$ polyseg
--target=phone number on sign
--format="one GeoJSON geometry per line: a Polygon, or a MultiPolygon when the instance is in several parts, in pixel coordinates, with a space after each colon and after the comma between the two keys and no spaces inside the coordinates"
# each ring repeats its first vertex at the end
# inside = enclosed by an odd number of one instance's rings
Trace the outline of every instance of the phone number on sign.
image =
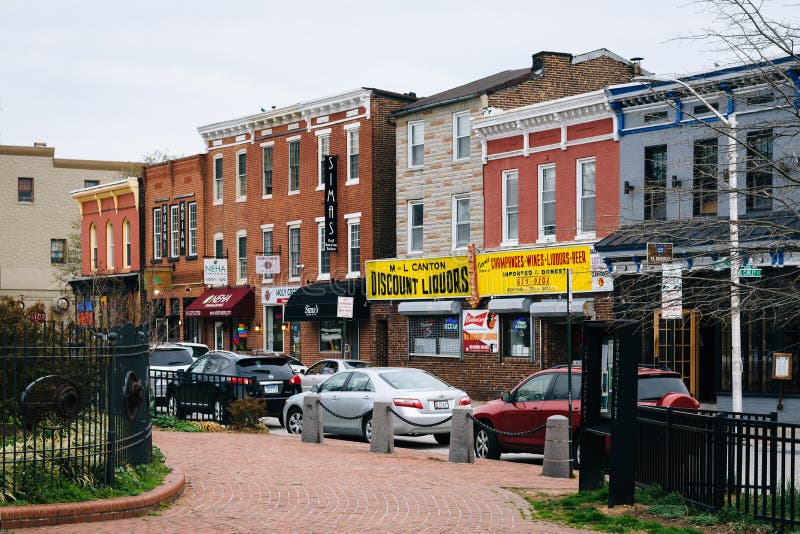
{"type": "Polygon", "coordinates": [[[550,284],[550,276],[536,276],[532,277],[516,277],[516,286],[541,286],[550,284]]]}

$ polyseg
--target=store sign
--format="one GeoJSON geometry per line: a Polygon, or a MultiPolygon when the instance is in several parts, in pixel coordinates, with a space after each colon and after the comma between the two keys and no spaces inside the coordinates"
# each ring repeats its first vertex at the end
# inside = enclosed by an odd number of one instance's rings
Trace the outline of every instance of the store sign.
{"type": "Polygon", "coordinates": [[[144,277],[145,289],[151,291],[157,290],[162,291],[167,291],[172,289],[171,281],[172,277],[172,269],[152,269],[150,270],[145,270],[144,277]]]}
{"type": "Polygon", "coordinates": [[[168,255],[168,208],[167,204],[163,204],[161,208],[162,213],[161,218],[161,246],[162,256],[168,255]]]}
{"type": "Polygon", "coordinates": [[[662,308],[661,319],[678,319],[682,318],[682,267],[680,263],[668,263],[662,265],[662,308]]]}
{"type": "Polygon", "coordinates": [[[353,318],[353,313],[354,297],[337,296],[337,317],[342,318],[353,318]]]}
{"type": "Polygon", "coordinates": [[[609,292],[614,290],[614,280],[606,265],[598,254],[591,254],[591,269],[592,291],[595,292],[609,292]]]}
{"type": "Polygon", "coordinates": [[[399,260],[378,260],[366,262],[367,284],[367,300],[388,300],[395,299],[402,300],[465,297],[470,296],[468,261],[466,256],[399,260]]]}
{"type": "Polygon", "coordinates": [[[463,352],[480,353],[497,353],[499,345],[499,323],[497,314],[487,310],[465,310],[462,315],[463,345],[463,352]]]}
{"type": "Polygon", "coordinates": [[[186,204],[183,200],[179,205],[179,220],[180,224],[179,231],[179,255],[186,255],[186,204]]]}
{"type": "Polygon", "coordinates": [[[482,296],[496,296],[567,293],[567,271],[572,268],[572,291],[577,292],[591,292],[593,288],[589,246],[565,248],[552,248],[522,251],[481,254],[477,256],[478,293],[482,296]]]}
{"type": "Polygon", "coordinates": [[[255,256],[256,266],[256,273],[264,275],[279,274],[280,272],[280,255],[270,255],[266,256],[255,256]]]}
{"type": "Polygon", "coordinates": [[[337,197],[337,156],[324,155],[323,160],[323,176],[325,191],[325,201],[324,244],[325,250],[334,252],[338,250],[337,237],[337,221],[336,216],[338,200],[337,197]]]}
{"type": "Polygon", "coordinates": [[[660,264],[671,263],[673,260],[673,243],[647,243],[647,260],[648,264],[660,264]]]}
{"type": "Polygon", "coordinates": [[[293,293],[298,290],[301,286],[265,286],[261,288],[261,304],[267,306],[274,306],[286,304],[293,293]]]}
{"type": "Polygon", "coordinates": [[[228,285],[227,258],[212,258],[210,259],[204,259],[204,285],[228,285]]]}

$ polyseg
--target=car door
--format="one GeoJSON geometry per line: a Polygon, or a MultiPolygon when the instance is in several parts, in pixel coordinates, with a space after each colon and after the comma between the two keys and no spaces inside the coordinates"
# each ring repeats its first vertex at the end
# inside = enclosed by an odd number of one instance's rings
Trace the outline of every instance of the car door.
{"type": "Polygon", "coordinates": [[[362,415],[372,410],[375,390],[370,378],[367,374],[361,372],[353,371],[349,380],[339,395],[337,412],[342,415],[353,419],[341,420],[342,429],[346,429],[349,433],[360,434],[361,432],[362,419],[356,416],[362,415]]]}
{"type": "MultiPolygon", "coordinates": [[[[550,416],[555,415],[561,415],[567,417],[568,411],[568,377],[567,373],[561,372],[556,374],[551,390],[546,401],[542,404],[541,415],[545,423],[550,416]]],[[[572,373],[572,420],[573,428],[579,426],[580,422],[581,392],[582,377],[580,371],[572,373]]]]}
{"type": "MultiPolygon", "coordinates": [[[[509,401],[505,403],[496,416],[496,428],[505,432],[519,433],[529,431],[546,423],[542,411],[553,377],[553,373],[541,373],[533,376],[518,386],[510,395],[509,401]]],[[[498,434],[498,439],[505,450],[536,451],[544,447],[545,431],[540,431],[517,436],[504,436],[498,434]]]]}
{"type": "Polygon", "coordinates": [[[189,413],[193,412],[197,402],[199,381],[202,380],[203,373],[210,360],[210,355],[205,355],[197,360],[184,372],[177,373],[177,397],[180,403],[186,410],[189,413]]]}
{"type": "Polygon", "coordinates": [[[323,432],[340,432],[344,427],[346,430],[345,420],[335,416],[339,411],[338,403],[340,395],[344,388],[345,384],[350,377],[349,371],[332,375],[318,386],[318,393],[320,397],[320,408],[323,420],[323,432]]]}
{"type": "Polygon", "coordinates": [[[301,376],[301,384],[303,392],[311,389],[314,385],[318,385],[330,375],[328,374],[321,374],[329,362],[326,360],[321,360],[308,368],[305,374],[301,376]]]}
{"type": "Polygon", "coordinates": [[[208,362],[200,374],[196,376],[194,383],[195,393],[193,400],[195,406],[208,410],[213,409],[214,402],[224,388],[224,384],[220,384],[221,379],[220,374],[222,369],[225,365],[225,357],[219,354],[209,353],[208,362]]]}

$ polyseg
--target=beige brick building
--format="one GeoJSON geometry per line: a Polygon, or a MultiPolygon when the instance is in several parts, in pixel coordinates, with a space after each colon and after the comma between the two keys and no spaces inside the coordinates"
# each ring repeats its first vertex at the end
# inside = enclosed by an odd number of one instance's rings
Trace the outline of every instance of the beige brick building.
{"type": "MultiPolygon", "coordinates": [[[[69,234],[79,230],[74,225],[80,218],[79,206],[70,197],[70,192],[84,187],[111,182],[131,173],[141,174],[142,164],[120,162],[55,158],[55,149],[37,142],[35,146],[0,146],[0,203],[3,212],[0,228],[0,295],[8,295],[30,304],[41,301],[45,304],[49,319],[53,317],[53,306],[60,295],[71,297],[71,292],[57,277],[56,265],[65,261],[69,234]]],[[[71,316],[75,310],[71,307],[65,316],[71,316]]]]}

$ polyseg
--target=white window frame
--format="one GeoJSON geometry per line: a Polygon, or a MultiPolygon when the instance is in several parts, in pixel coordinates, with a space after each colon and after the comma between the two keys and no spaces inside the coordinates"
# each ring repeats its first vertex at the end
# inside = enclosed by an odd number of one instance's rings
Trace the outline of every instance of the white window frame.
{"type": "Polygon", "coordinates": [[[451,207],[451,250],[466,250],[471,239],[471,199],[469,193],[465,194],[453,195],[451,207]],[[466,200],[468,204],[468,219],[466,224],[468,225],[470,237],[467,244],[462,245],[458,245],[458,228],[459,224],[458,217],[458,208],[459,202],[466,200]]]}
{"type": "Polygon", "coordinates": [[[589,239],[594,238],[597,230],[586,232],[582,230],[583,224],[583,199],[588,197],[583,196],[582,183],[582,172],[584,163],[593,162],[595,171],[594,183],[595,189],[593,198],[595,199],[595,212],[594,216],[595,224],[595,229],[597,222],[597,204],[596,200],[597,186],[597,170],[596,157],[591,157],[581,158],[576,160],[576,238],[584,238],[589,239]]]}
{"type": "Polygon", "coordinates": [[[90,227],[90,238],[91,258],[90,260],[91,264],[90,266],[92,271],[98,271],[98,254],[97,231],[97,227],[93,222],[90,227]]]}
{"type": "Polygon", "coordinates": [[[288,281],[299,281],[301,280],[303,268],[298,266],[303,265],[299,263],[302,255],[302,244],[301,221],[290,221],[286,223],[287,227],[287,234],[288,250],[287,254],[288,262],[288,281]],[[293,276],[291,236],[296,229],[300,246],[299,246],[296,260],[298,265],[297,274],[293,276]]]}
{"type": "MultiPolygon", "coordinates": [[[[274,241],[275,237],[274,232],[274,223],[261,225],[261,243],[262,255],[270,255],[274,254],[274,248],[275,250],[274,241]],[[264,243],[266,234],[270,234],[270,248],[268,251],[264,245],[264,243]]],[[[262,274],[262,283],[274,283],[274,276],[271,274],[262,274]]]]}
{"type": "Polygon", "coordinates": [[[213,257],[217,259],[217,243],[220,242],[221,244],[221,254],[219,258],[224,258],[225,251],[224,242],[224,237],[222,233],[216,233],[213,237],[213,257]]]}
{"type": "Polygon", "coordinates": [[[187,257],[197,257],[197,202],[189,202],[187,209],[188,230],[187,235],[187,257]]]}
{"type": "Polygon", "coordinates": [[[106,263],[107,269],[114,269],[115,264],[114,261],[114,235],[113,224],[109,221],[106,225],[106,263]]]}
{"type": "Polygon", "coordinates": [[[157,207],[153,209],[153,259],[158,260],[162,259],[162,239],[161,232],[163,223],[161,207],[157,207]]]}
{"type": "Polygon", "coordinates": [[[123,268],[131,268],[131,255],[132,249],[130,220],[126,217],[123,221],[123,247],[124,245],[123,254],[123,268]]]}
{"type": "Polygon", "coordinates": [[[286,139],[287,145],[287,167],[288,165],[287,183],[288,195],[296,195],[300,193],[301,185],[301,177],[300,173],[301,161],[300,147],[301,136],[294,136],[286,139]],[[293,143],[297,143],[298,151],[298,164],[297,188],[292,190],[292,167],[291,148],[293,143]]]}
{"type": "Polygon", "coordinates": [[[237,285],[243,285],[247,283],[247,230],[239,230],[236,234],[236,271],[237,285]],[[240,239],[245,237],[245,248],[243,255],[240,246],[240,239]],[[243,269],[245,273],[242,273],[243,269]]]}
{"type": "Polygon", "coordinates": [[[424,249],[424,201],[422,200],[408,200],[407,215],[407,227],[408,225],[407,234],[407,250],[409,254],[415,254],[422,253],[424,249]],[[423,210],[422,219],[422,223],[419,227],[422,231],[422,236],[420,244],[420,248],[416,249],[413,248],[413,230],[418,227],[413,226],[413,206],[421,205],[423,210]]]}
{"type": "Polygon", "coordinates": [[[408,124],[407,136],[408,154],[407,153],[408,161],[408,168],[419,168],[424,166],[425,129],[424,125],[424,121],[420,120],[421,121],[410,121],[408,124]],[[413,148],[416,146],[422,146],[422,160],[416,164],[413,159],[413,148]],[[413,133],[416,128],[420,128],[422,142],[417,145],[413,145],[413,133]]]}
{"type": "Polygon", "coordinates": [[[262,199],[269,199],[273,197],[272,191],[274,188],[274,140],[266,143],[261,144],[261,155],[262,171],[261,175],[262,193],[262,199]],[[265,154],[267,149],[270,149],[271,154],[270,180],[270,193],[266,193],[266,179],[265,154]]]}
{"type": "Polygon", "coordinates": [[[360,123],[352,123],[344,126],[347,140],[347,159],[346,163],[347,169],[347,176],[345,186],[356,185],[359,183],[360,175],[360,123]],[[351,162],[351,156],[354,155],[358,156],[358,162],[356,166],[357,176],[353,177],[351,162]],[[355,136],[357,141],[356,146],[357,151],[353,154],[353,136],[355,136]]]}
{"type": "Polygon", "coordinates": [[[329,128],[324,130],[320,130],[314,133],[317,135],[317,153],[318,175],[318,184],[315,190],[323,190],[325,186],[324,179],[324,171],[323,158],[326,154],[326,147],[328,155],[330,155],[330,137],[331,129],[329,128]],[[326,142],[328,146],[325,147],[326,142]]]}
{"type": "Polygon", "coordinates": [[[180,228],[179,209],[179,205],[171,205],[169,211],[170,215],[169,254],[169,258],[173,259],[179,257],[179,234],[180,228]]]}
{"type": "Polygon", "coordinates": [[[501,212],[502,218],[502,241],[501,246],[517,246],[519,242],[518,235],[519,237],[519,174],[518,169],[510,169],[502,172],[502,208],[501,212]],[[508,217],[511,212],[508,210],[511,208],[507,203],[507,190],[508,182],[512,177],[516,180],[517,186],[517,205],[513,207],[516,209],[517,217],[517,238],[509,238],[509,230],[508,217]]]}
{"type": "Polygon", "coordinates": [[[212,168],[213,176],[213,205],[219,205],[223,203],[224,197],[224,178],[223,161],[222,163],[223,155],[221,154],[214,155],[212,168]],[[219,174],[217,174],[217,165],[219,165],[219,174]]]}
{"type": "Polygon", "coordinates": [[[325,225],[324,227],[325,217],[317,217],[315,220],[318,226],[318,238],[317,271],[318,271],[317,280],[330,280],[331,276],[330,253],[329,254],[329,270],[326,274],[322,272],[323,256],[325,245],[325,225]]]}
{"type": "Polygon", "coordinates": [[[453,140],[453,161],[468,161],[470,158],[471,147],[470,146],[471,141],[470,122],[468,119],[467,124],[467,133],[466,137],[469,141],[466,156],[459,156],[458,151],[458,142],[460,138],[458,136],[458,123],[459,119],[465,117],[469,119],[470,115],[470,111],[461,111],[453,114],[452,132],[453,140]]]}
{"type": "MultiPolygon", "coordinates": [[[[537,197],[538,205],[538,225],[537,232],[538,238],[537,242],[544,243],[550,243],[556,240],[555,230],[556,222],[555,220],[553,224],[554,228],[554,233],[551,235],[544,235],[544,228],[545,224],[544,219],[544,210],[543,191],[544,180],[543,180],[545,171],[552,169],[556,174],[557,172],[555,163],[539,165],[538,168],[538,193],[537,197]]],[[[554,197],[552,203],[556,206],[557,199],[555,196],[556,190],[554,185],[554,197]]],[[[557,181],[557,173],[554,180],[557,181]]]]}
{"type": "Polygon", "coordinates": [[[361,261],[361,226],[360,222],[361,216],[361,212],[356,212],[358,213],[345,214],[343,218],[347,221],[348,229],[347,236],[348,234],[347,262],[348,272],[345,278],[361,278],[361,273],[360,269],[361,261]],[[352,235],[353,227],[359,226],[359,238],[358,242],[359,260],[358,270],[353,270],[351,262],[351,251],[354,249],[352,235]]]}
{"type": "Polygon", "coordinates": [[[236,202],[243,202],[247,200],[247,154],[246,149],[243,149],[236,152],[236,202]],[[242,154],[244,157],[244,172],[243,174],[240,164],[242,154]]]}

